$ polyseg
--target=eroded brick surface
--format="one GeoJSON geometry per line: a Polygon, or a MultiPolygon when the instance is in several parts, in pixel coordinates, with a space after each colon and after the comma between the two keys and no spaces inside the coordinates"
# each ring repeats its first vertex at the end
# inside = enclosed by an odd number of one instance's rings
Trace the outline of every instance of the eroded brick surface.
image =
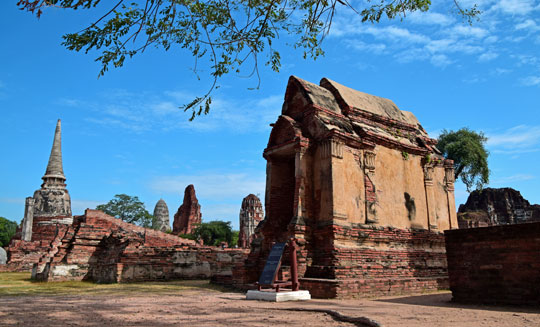
{"type": "Polygon", "coordinates": [[[517,304],[540,305],[540,222],[445,231],[450,286],[454,301],[480,303],[517,304]]]}

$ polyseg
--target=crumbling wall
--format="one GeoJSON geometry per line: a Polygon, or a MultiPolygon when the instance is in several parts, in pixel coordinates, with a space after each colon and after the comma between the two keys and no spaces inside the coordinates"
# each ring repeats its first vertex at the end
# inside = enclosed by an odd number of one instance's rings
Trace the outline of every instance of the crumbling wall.
{"type": "Polygon", "coordinates": [[[56,224],[44,223],[44,220],[49,220],[50,218],[35,217],[32,229],[32,241],[28,241],[22,240],[20,230],[14,237],[7,248],[8,258],[8,262],[5,268],[8,271],[30,271],[34,264],[38,263],[41,258],[49,252],[54,243],[62,239],[69,228],[70,225],[62,224],[56,224]]]}
{"type": "Polygon", "coordinates": [[[445,231],[449,278],[454,301],[472,303],[521,304],[540,305],[540,222],[522,224],[463,229],[445,231]]]}
{"type": "Polygon", "coordinates": [[[232,270],[245,260],[248,250],[225,249],[201,246],[192,241],[158,231],[147,229],[127,223],[96,210],[87,210],[85,215],[53,242],[47,252],[41,256],[33,268],[32,275],[34,279],[43,281],[88,280],[103,283],[179,279],[209,278],[219,283],[232,284],[232,270]]]}

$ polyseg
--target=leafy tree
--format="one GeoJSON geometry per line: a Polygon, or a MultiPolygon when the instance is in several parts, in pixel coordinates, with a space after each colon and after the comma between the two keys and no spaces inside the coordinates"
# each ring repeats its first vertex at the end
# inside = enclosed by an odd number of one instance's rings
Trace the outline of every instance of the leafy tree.
{"type": "Polygon", "coordinates": [[[460,178],[467,188],[469,193],[475,184],[477,189],[481,189],[485,184],[489,183],[489,176],[490,172],[488,166],[488,160],[489,153],[485,147],[487,139],[482,132],[476,132],[467,128],[463,128],[457,131],[450,131],[444,130],[438,139],[438,143],[437,147],[441,150],[446,157],[453,160],[456,180],[460,178]]]}
{"type": "Polygon", "coordinates": [[[18,225],[14,222],[7,219],[3,217],[0,217],[0,247],[7,247],[10,242],[13,236],[15,235],[16,229],[18,225]]]}
{"type": "Polygon", "coordinates": [[[227,244],[232,245],[233,234],[230,222],[218,221],[211,221],[207,223],[202,223],[198,225],[195,229],[192,234],[195,240],[202,240],[205,245],[218,246],[223,242],[227,242],[227,244]]]}
{"type": "MultiPolygon", "coordinates": [[[[209,66],[209,72],[212,82],[207,92],[181,108],[192,111],[192,118],[203,113],[208,113],[212,99],[209,94],[218,86],[218,81],[222,76],[232,72],[241,74],[241,68],[249,64],[250,76],[256,75],[260,85],[259,70],[259,54],[265,56],[264,63],[277,73],[281,66],[281,55],[276,49],[279,42],[302,49],[304,58],[309,57],[314,59],[323,54],[322,43],[331,28],[334,16],[338,10],[351,10],[359,16],[363,22],[377,23],[384,17],[404,19],[409,12],[430,10],[431,0],[385,0],[350,3],[346,0],[145,0],[125,2],[121,0],[112,1],[90,0],[18,0],[18,8],[35,14],[39,18],[46,7],[53,7],[67,9],[90,9],[99,7],[104,14],[90,25],[78,32],[65,34],[63,45],[70,50],[90,52],[96,50],[101,54],[95,59],[103,65],[99,75],[103,75],[111,64],[115,67],[123,66],[125,59],[142,52],[151,46],[168,50],[175,45],[190,52],[194,58],[193,73],[198,74],[200,66],[209,66]],[[280,35],[289,35],[293,40],[280,40],[280,35]]],[[[457,0],[452,0],[457,13],[470,22],[481,13],[476,7],[462,8],[457,0]]]]}
{"type": "Polygon", "coordinates": [[[239,235],[239,231],[233,230],[232,233],[232,239],[231,246],[235,246],[238,245],[239,235]]]}
{"type": "Polygon", "coordinates": [[[104,212],[107,214],[127,222],[139,225],[143,227],[150,228],[156,224],[153,222],[154,218],[145,208],[144,203],[140,201],[137,196],[131,196],[124,194],[118,194],[106,204],[99,205],[95,208],[104,212]]]}

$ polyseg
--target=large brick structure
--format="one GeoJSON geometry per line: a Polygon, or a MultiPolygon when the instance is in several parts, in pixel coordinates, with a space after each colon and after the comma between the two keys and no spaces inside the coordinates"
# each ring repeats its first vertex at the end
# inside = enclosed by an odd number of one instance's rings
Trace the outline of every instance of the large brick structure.
{"type": "Polygon", "coordinates": [[[540,300],[540,222],[454,230],[445,231],[449,278],[454,301],[468,303],[510,304],[515,305],[529,304],[539,306],[540,300]]]}
{"type": "Polygon", "coordinates": [[[243,275],[239,273],[237,277],[247,284],[257,279],[272,243],[296,236],[301,245],[299,260],[302,287],[309,289],[314,297],[349,297],[404,293],[447,287],[447,268],[442,230],[457,228],[454,194],[453,162],[445,159],[435,147],[436,141],[428,136],[412,113],[399,110],[392,101],[353,90],[328,79],[322,79],[319,86],[293,76],[289,80],[281,115],[273,126],[264,156],[267,161],[267,175],[265,205],[266,219],[259,225],[243,275]]]}

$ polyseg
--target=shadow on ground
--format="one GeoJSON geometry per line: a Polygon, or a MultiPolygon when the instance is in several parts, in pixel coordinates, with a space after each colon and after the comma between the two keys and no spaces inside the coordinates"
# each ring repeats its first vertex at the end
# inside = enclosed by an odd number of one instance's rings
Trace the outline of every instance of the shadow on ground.
{"type": "Polygon", "coordinates": [[[503,312],[540,313],[540,308],[529,306],[492,305],[483,305],[462,303],[452,302],[452,293],[442,293],[438,294],[432,294],[412,296],[392,298],[379,299],[375,301],[408,305],[429,306],[436,307],[455,308],[477,310],[485,310],[503,312]]]}

